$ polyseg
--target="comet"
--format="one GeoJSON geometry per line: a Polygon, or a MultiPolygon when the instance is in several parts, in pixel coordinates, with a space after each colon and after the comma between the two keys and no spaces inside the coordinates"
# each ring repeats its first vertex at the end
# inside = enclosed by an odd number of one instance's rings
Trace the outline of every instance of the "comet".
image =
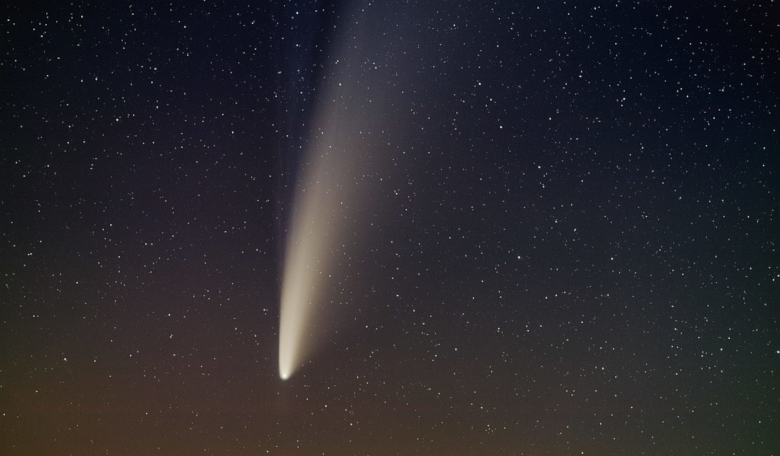
{"type": "MultiPolygon", "coordinates": [[[[366,127],[365,121],[345,104],[331,101],[320,107],[315,117],[314,127],[306,154],[307,158],[293,203],[293,212],[285,253],[282,284],[279,335],[279,377],[286,381],[301,367],[315,349],[320,338],[326,334],[336,309],[327,307],[334,292],[332,277],[338,276],[339,268],[336,260],[344,251],[346,243],[354,246],[359,233],[360,214],[370,190],[358,177],[370,174],[368,147],[360,138],[359,132],[366,127]],[[350,241],[345,243],[348,232],[350,241]]],[[[338,88],[330,88],[336,99],[345,99],[338,88]]]]}
{"type": "MultiPolygon", "coordinates": [[[[385,130],[398,123],[396,116],[386,108],[404,100],[403,80],[394,77],[395,73],[377,71],[370,57],[398,39],[403,34],[400,30],[389,33],[380,26],[384,13],[368,2],[360,8],[362,20],[351,23],[340,36],[333,39],[336,44],[316,100],[296,189],[284,254],[280,302],[278,369],[281,380],[288,380],[311,358],[334,323],[339,306],[332,305],[345,290],[334,290],[337,284],[348,285],[340,259],[345,257],[363,258],[360,238],[367,233],[364,224],[371,222],[367,214],[377,210],[378,205],[369,199],[382,193],[383,177],[395,166],[388,152],[389,140],[385,130]]],[[[388,66],[394,66],[393,57],[405,57],[406,53],[389,53],[383,57],[388,66]]],[[[411,63],[396,62],[401,67],[411,63]]]]}
{"type": "Polygon", "coordinates": [[[300,190],[296,198],[297,211],[293,217],[286,253],[281,295],[279,354],[279,375],[282,380],[288,380],[306,358],[311,350],[316,334],[312,324],[314,315],[322,304],[319,299],[323,291],[323,278],[332,265],[329,253],[338,234],[338,220],[334,220],[338,203],[334,199],[338,192],[334,192],[333,173],[328,172],[327,165],[329,161],[327,156],[319,156],[304,179],[313,184],[300,190]]]}

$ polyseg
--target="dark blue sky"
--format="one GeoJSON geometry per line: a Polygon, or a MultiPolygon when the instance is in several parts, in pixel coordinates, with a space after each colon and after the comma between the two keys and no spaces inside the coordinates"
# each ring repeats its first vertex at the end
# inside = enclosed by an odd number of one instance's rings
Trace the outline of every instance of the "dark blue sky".
{"type": "Polygon", "coordinates": [[[770,454],[778,448],[778,344],[779,217],[778,6],[770,2],[673,3],[653,2],[255,2],[115,3],[88,2],[10,3],[0,8],[0,230],[0,451],[4,455],[60,454],[495,455],[770,454]],[[368,203],[349,212],[347,240],[331,251],[335,260],[323,297],[334,320],[314,357],[287,383],[277,378],[280,269],[295,198],[320,113],[337,105],[338,140],[359,147],[376,167],[343,183],[364,190],[368,203]]]}

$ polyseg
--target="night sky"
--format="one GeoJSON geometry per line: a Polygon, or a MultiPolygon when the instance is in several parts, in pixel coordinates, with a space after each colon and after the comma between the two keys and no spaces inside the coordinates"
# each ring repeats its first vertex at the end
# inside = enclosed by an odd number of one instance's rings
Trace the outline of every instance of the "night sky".
{"type": "Polygon", "coordinates": [[[775,0],[709,2],[589,1],[464,1],[240,2],[200,0],[176,2],[9,2],[0,8],[0,454],[5,455],[729,455],[780,455],[780,4],[775,0]],[[319,342],[299,370],[287,382],[278,378],[280,294],[288,242],[307,168],[325,146],[342,195],[328,265],[313,265],[324,278],[318,298],[324,305],[309,331],[319,342]]]}

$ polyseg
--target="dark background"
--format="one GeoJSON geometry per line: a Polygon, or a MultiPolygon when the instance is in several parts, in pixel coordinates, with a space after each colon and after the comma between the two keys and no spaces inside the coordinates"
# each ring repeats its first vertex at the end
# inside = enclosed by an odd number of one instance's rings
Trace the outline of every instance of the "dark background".
{"type": "Polygon", "coordinates": [[[207,2],[11,2],[0,8],[0,447],[2,455],[110,454],[215,455],[501,455],[772,454],[780,449],[778,305],[780,279],[779,170],[780,5],[770,2],[400,2],[207,2]],[[294,195],[316,114],[337,82],[354,96],[338,101],[373,125],[354,134],[388,165],[360,179],[372,190],[370,208],[353,213],[361,241],[343,247],[330,293],[342,316],[314,357],[288,382],[279,381],[276,356],[281,269],[294,195]]]}

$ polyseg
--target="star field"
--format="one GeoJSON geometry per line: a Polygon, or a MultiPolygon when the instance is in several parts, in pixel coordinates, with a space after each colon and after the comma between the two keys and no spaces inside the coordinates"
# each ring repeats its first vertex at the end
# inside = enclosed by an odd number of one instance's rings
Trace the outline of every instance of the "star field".
{"type": "Polygon", "coordinates": [[[780,256],[779,5],[771,1],[693,2],[327,1],[185,2],[13,2],[0,7],[0,360],[0,454],[7,455],[617,455],[769,455],[778,453],[780,256]],[[277,366],[281,286],[287,242],[311,153],[329,154],[340,173],[336,189],[362,198],[338,201],[339,234],[322,269],[324,310],[311,329],[321,342],[290,380],[280,381],[277,366]],[[344,150],[357,149],[366,166],[349,168],[344,150]]]}

